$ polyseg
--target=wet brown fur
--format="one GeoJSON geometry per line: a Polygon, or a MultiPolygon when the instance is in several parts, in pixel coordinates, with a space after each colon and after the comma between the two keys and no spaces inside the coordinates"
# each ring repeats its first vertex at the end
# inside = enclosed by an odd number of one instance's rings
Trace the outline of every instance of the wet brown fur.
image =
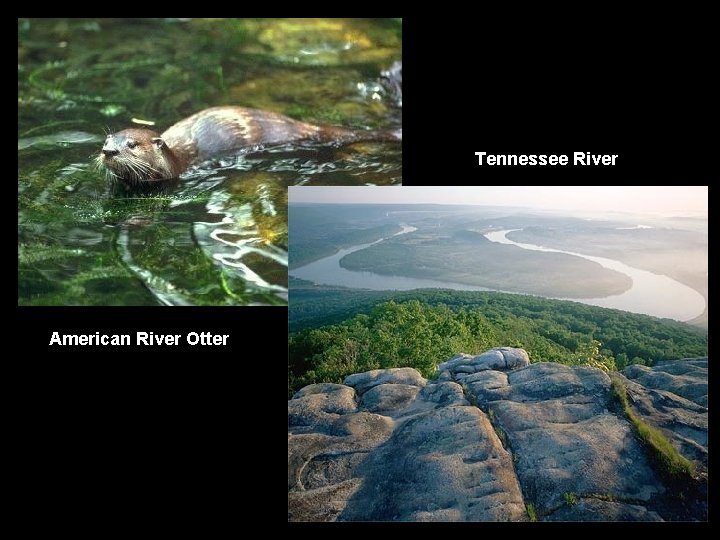
{"type": "Polygon", "coordinates": [[[102,150],[96,158],[97,165],[105,167],[111,176],[130,183],[176,178],[192,164],[247,147],[278,144],[307,139],[312,139],[327,142],[352,142],[364,140],[401,140],[401,132],[360,131],[330,126],[318,126],[294,120],[281,114],[242,107],[210,107],[175,124],[160,135],[151,130],[130,128],[108,136],[102,150]]]}

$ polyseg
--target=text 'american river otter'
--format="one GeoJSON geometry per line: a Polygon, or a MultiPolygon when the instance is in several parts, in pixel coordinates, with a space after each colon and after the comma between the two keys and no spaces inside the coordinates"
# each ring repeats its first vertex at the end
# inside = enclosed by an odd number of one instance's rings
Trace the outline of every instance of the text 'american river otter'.
{"type": "MultiPolygon", "coordinates": [[[[76,334],[61,334],[58,332],[53,332],[48,345],[72,345],[76,346],[95,345],[132,345],[131,334],[108,335],[99,333],[75,335],[76,334]]],[[[145,345],[178,345],[183,343],[183,336],[179,334],[156,334],[152,332],[136,332],[134,344],[138,346],[145,345]]],[[[209,332],[190,332],[184,337],[184,342],[191,346],[198,345],[227,345],[228,335],[213,334],[209,332]]]]}

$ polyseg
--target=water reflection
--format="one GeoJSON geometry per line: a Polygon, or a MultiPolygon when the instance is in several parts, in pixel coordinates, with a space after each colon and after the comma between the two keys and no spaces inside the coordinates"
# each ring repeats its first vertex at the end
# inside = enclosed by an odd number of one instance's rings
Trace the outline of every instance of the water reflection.
{"type": "MultiPolygon", "coordinates": [[[[291,276],[319,284],[376,290],[409,290],[423,288],[446,288],[450,289],[486,291],[491,289],[459,283],[448,282],[436,280],[397,276],[382,275],[366,271],[351,271],[340,266],[339,262],[342,258],[350,253],[361,250],[386,240],[386,238],[382,238],[374,242],[353,246],[339,251],[335,254],[289,271],[291,276]]],[[[412,232],[418,229],[401,223],[402,230],[394,235],[395,236],[412,232]]]]}
{"type": "Polygon", "coordinates": [[[401,125],[401,107],[398,93],[380,75],[401,57],[401,20],[372,19],[167,19],[18,19],[18,222],[19,244],[18,304],[34,305],[224,305],[287,304],[287,187],[295,185],[331,185],[397,184],[402,182],[401,144],[361,143],[342,146],[301,143],[270,148],[255,148],[192,168],[176,181],[127,190],[121,185],[111,186],[89,163],[99,150],[103,133],[129,127],[132,119],[152,120],[159,131],[208,106],[239,105],[275,111],[303,121],[364,129],[389,129],[401,125]]]}
{"type": "MultiPolygon", "coordinates": [[[[498,243],[513,245],[523,249],[566,254],[583,258],[597,263],[602,266],[628,275],[633,283],[630,289],[622,294],[601,298],[554,298],[581,302],[587,304],[684,321],[690,320],[703,313],[705,306],[705,299],[695,290],[666,276],[634,268],[615,260],[516,242],[506,238],[507,233],[522,229],[513,229],[491,232],[484,235],[488,240],[498,243]]],[[[335,254],[289,271],[292,276],[319,284],[376,290],[409,290],[423,288],[446,288],[460,290],[468,290],[509,292],[458,283],[399,276],[388,276],[366,271],[352,271],[341,267],[339,261],[350,253],[364,249],[385,240],[384,238],[374,242],[345,248],[335,254]]],[[[403,225],[403,230],[395,235],[411,232],[416,228],[403,225]]]]}
{"type": "Polygon", "coordinates": [[[601,298],[574,299],[588,304],[683,321],[691,320],[704,312],[705,300],[699,292],[667,276],[635,268],[618,261],[602,257],[592,256],[529,244],[516,242],[507,238],[508,233],[523,229],[512,229],[491,232],[484,235],[490,241],[519,247],[523,249],[572,255],[595,262],[606,268],[623,273],[632,279],[632,287],[622,294],[601,298]]]}

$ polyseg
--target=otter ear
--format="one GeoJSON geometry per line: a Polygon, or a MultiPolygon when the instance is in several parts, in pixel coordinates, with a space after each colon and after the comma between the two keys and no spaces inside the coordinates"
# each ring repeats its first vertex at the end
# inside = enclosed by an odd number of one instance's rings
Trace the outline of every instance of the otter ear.
{"type": "Polygon", "coordinates": [[[152,143],[159,149],[163,147],[165,143],[164,143],[163,139],[159,137],[154,137],[156,138],[152,138],[152,143]]]}

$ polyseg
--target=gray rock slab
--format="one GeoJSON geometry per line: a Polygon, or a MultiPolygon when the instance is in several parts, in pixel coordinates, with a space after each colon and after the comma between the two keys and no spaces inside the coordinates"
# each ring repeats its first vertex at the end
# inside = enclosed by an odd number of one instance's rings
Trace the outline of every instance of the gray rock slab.
{"type": "Polygon", "coordinates": [[[526,514],[522,496],[514,472],[510,455],[502,446],[485,414],[475,407],[454,405],[430,411],[412,418],[398,427],[386,444],[371,454],[357,471],[363,482],[337,520],[364,521],[454,520],[465,521],[519,521],[525,519],[526,514]]]}
{"type": "Polygon", "coordinates": [[[454,357],[438,366],[440,372],[448,372],[454,375],[465,374],[471,374],[492,369],[507,370],[516,369],[528,366],[530,362],[528,354],[524,349],[508,347],[498,347],[489,350],[479,355],[474,356],[463,353],[454,357]]]}
{"type": "Polygon", "coordinates": [[[350,375],[344,380],[344,384],[355,389],[358,394],[362,394],[373,387],[382,384],[404,384],[418,386],[424,386],[427,381],[422,377],[418,371],[412,368],[392,368],[390,369],[381,369],[350,375]]]}
{"type": "Polygon", "coordinates": [[[543,519],[543,521],[664,521],[657,513],[649,510],[642,506],[613,501],[607,501],[590,498],[581,499],[574,505],[565,505],[559,509],[543,519]]]}
{"type": "Polygon", "coordinates": [[[378,370],[349,377],[345,381],[360,387],[358,404],[352,408],[349,403],[357,397],[347,385],[317,385],[300,391],[288,402],[289,420],[288,456],[288,519],[294,521],[376,520],[405,521],[519,521],[526,519],[525,506],[510,454],[503,446],[487,417],[481,410],[468,404],[460,385],[451,381],[427,382],[414,371],[378,370]]]}
{"type": "Polygon", "coordinates": [[[573,367],[550,363],[536,363],[524,368],[507,372],[484,372],[465,379],[466,389],[476,395],[478,405],[487,410],[499,431],[503,433],[512,452],[517,474],[527,502],[532,502],[540,514],[549,513],[563,504],[566,493],[610,495],[624,500],[649,501],[654,495],[664,492],[664,487],[647,460],[646,454],[637,441],[629,423],[608,410],[610,382],[608,375],[597,368],[573,367]]]}
{"type": "Polygon", "coordinates": [[[622,373],[629,379],[649,389],[667,391],[694,402],[707,408],[708,381],[707,358],[692,360],[681,360],[661,362],[652,367],[640,366],[635,365],[627,367],[622,373]]]}
{"type": "Polygon", "coordinates": [[[647,423],[663,431],[676,449],[685,457],[698,462],[706,467],[708,460],[707,359],[664,362],[650,368],[643,366],[630,366],[623,371],[630,400],[635,412],[647,423]]]}
{"type": "MultiPolygon", "coordinates": [[[[549,363],[526,364],[522,349],[498,348],[476,356],[462,354],[447,361],[435,380],[427,381],[413,368],[375,370],[348,376],[343,384],[314,384],[299,390],[288,403],[288,520],[297,521],[527,521],[526,504],[533,503],[541,521],[660,521],[664,519],[703,519],[707,514],[707,497],[700,482],[688,504],[676,504],[673,491],[665,486],[628,421],[612,399],[608,374],[597,368],[549,363]]],[[[633,365],[623,371],[630,402],[636,414],[662,431],[682,454],[706,467],[708,446],[707,357],[660,363],[652,367],[633,365]]]]}

